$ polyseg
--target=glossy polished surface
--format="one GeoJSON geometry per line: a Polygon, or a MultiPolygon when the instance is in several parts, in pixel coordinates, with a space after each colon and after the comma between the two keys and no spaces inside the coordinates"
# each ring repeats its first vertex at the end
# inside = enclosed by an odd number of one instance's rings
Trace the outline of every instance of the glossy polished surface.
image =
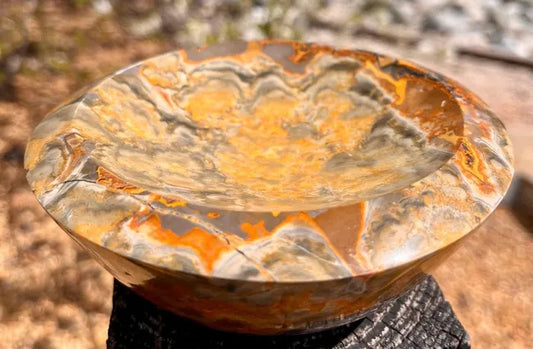
{"type": "Polygon", "coordinates": [[[29,182],[42,205],[66,231],[92,252],[119,279],[163,307],[213,327],[243,332],[262,333],[317,330],[345,322],[387,299],[398,295],[492,212],[507,190],[513,174],[511,148],[503,125],[477,97],[458,84],[413,64],[362,51],[341,50],[290,42],[266,41],[224,44],[200,49],[176,51],[137,63],[95,84],[52,112],[35,129],[26,151],[25,164],[29,182]]]}

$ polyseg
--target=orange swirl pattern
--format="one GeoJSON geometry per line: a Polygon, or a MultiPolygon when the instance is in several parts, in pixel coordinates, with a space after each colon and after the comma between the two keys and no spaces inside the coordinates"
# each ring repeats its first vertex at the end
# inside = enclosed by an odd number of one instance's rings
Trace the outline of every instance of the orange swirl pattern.
{"type": "Polygon", "coordinates": [[[28,181],[44,208],[70,235],[88,249],[114,276],[161,306],[215,328],[261,334],[318,330],[347,322],[400,293],[441,260],[494,210],[510,184],[513,173],[511,147],[504,127],[483,102],[459,84],[417,65],[364,51],[338,50],[325,46],[282,41],[234,42],[198,49],[176,51],[137,63],[104,79],[53,111],[35,129],[27,147],[25,161],[28,181]]]}

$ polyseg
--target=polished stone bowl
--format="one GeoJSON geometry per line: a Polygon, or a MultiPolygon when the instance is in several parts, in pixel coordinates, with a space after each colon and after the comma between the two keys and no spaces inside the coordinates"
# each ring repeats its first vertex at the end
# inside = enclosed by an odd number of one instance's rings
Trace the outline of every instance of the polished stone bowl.
{"type": "Polygon", "coordinates": [[[453,81],[414,64],[365,51],[336,50],[331,47],[284,41],[233,42],[200,49],[175,51],[131,65],[89,87],[48,115],[35,129],[27,147],[25,161],[28,181],[43,207],[65,231],[89,251],[113,276],[159,306],[216,329],[261,334],[317,331],[354,320],[379,305],[399,295],[447,255],[494,210],[508,188],[513,173],[510,141],[501,122],[478,97],[453,81]]]}

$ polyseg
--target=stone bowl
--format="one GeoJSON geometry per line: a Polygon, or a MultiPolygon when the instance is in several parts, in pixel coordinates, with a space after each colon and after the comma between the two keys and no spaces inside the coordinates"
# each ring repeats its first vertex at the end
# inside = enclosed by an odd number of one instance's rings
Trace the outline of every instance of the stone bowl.
{"type": "Polygon", "coordinates": [[[258,334],[299,333],[317,331],[346,323],[397,297],[443,259],[493,211],[507,191],[513,172],[510,141],[501,122],[478,97],[449,79],[414,64],[369,52],[286,41],[232,42],[199,49],[178,50],[136,63],[90,86],[50,113],[34,130],[24,155],[28,181],[43,207],[62,228],[93,255],[115,278],[163,308],[219,330],[258,334]]]}

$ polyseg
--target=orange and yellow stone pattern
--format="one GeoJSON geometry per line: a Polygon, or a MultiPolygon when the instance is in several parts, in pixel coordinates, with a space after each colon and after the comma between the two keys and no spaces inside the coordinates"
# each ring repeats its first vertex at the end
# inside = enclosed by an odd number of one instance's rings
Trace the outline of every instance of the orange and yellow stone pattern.
{"type": "Polygon", "coordinates": [[[475,95],[451,80],[416,65],[369,52],[284,41],[232,42],[200,49],[178,50],[134,64],[92,85],[53,111],[35,128],[24,157],[28,181],[43,207],[66,232],[86,248],[119,280],[166,309],[217,329],[260,334],[315,331],[351,321],[378,305],[397,296],[442,259],[495,209],[510,184],[513,172],[510,141],[501,122],[475,95]]]}

